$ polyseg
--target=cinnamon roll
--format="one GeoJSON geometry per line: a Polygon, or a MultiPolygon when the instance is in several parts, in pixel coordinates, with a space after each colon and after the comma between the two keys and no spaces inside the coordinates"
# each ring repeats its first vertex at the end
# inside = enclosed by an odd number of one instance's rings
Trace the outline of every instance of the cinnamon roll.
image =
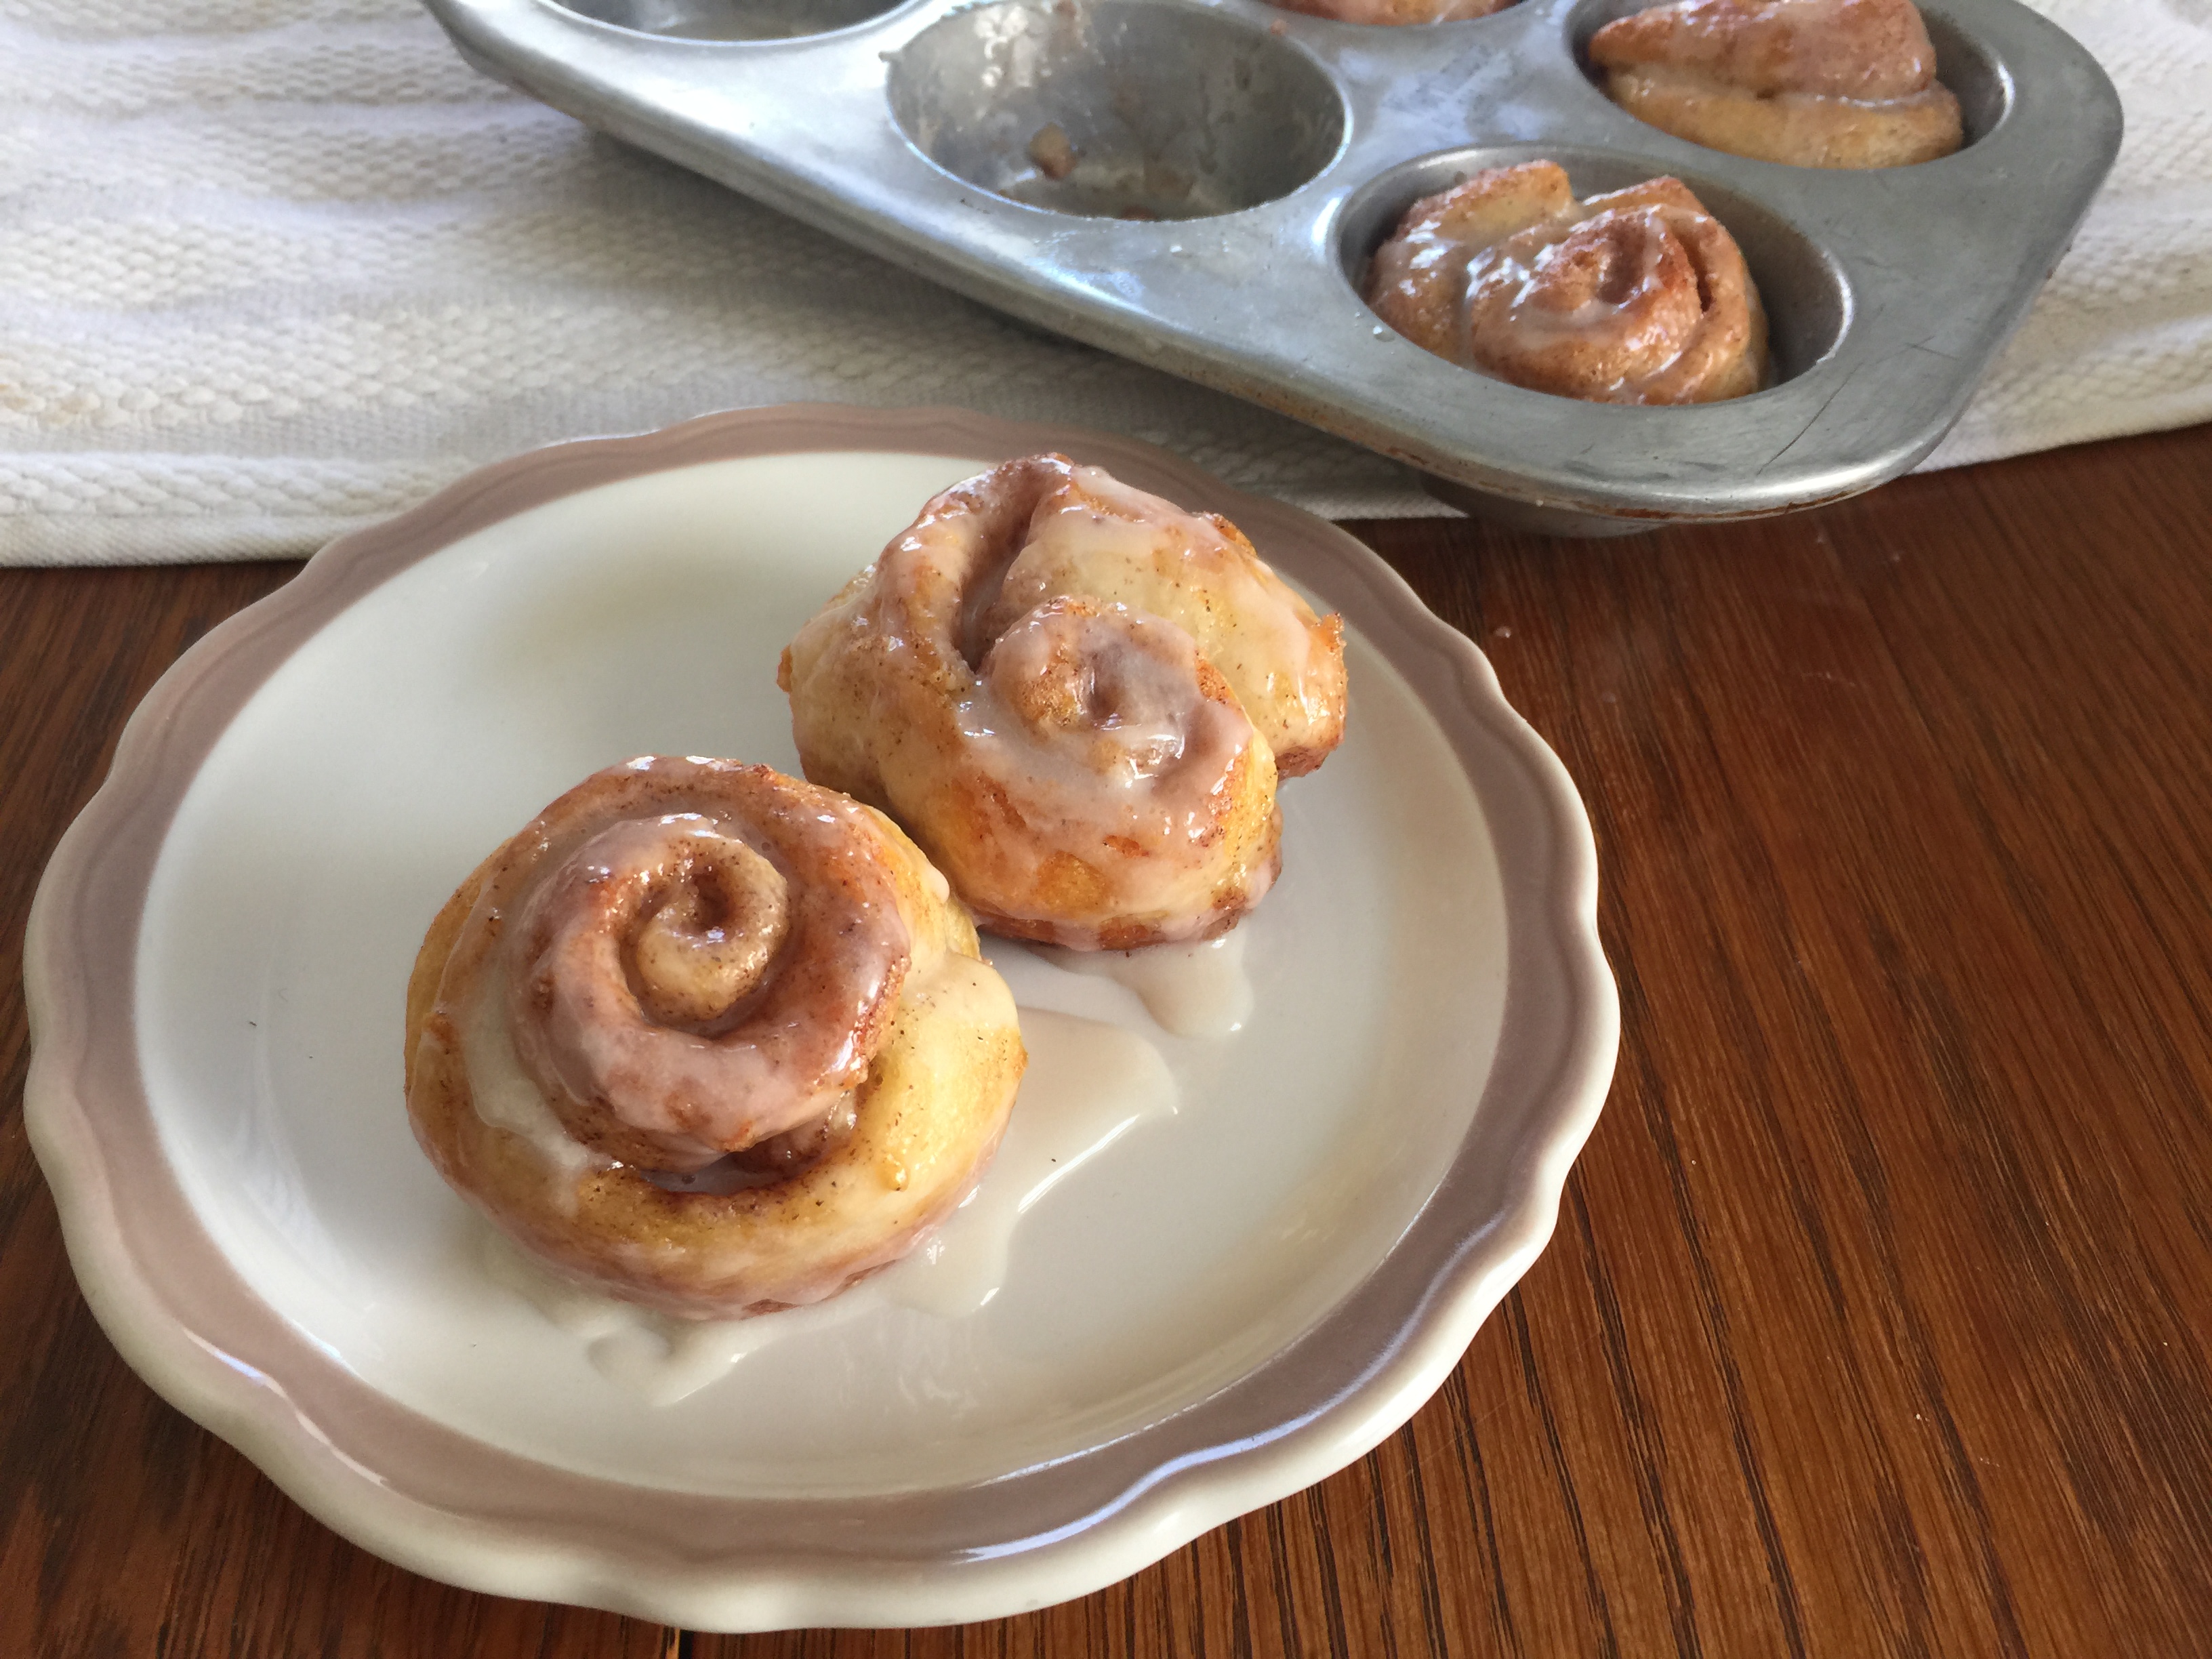
{"type": "Polygon", "coordinates": [[[1372,259],[1365,292],[1369,306],[1396,331],[1435,354],[1527,388],[1597,402],[1657,404],[1707,402],[1745,395],[1762,385],[1767,368],[1767,319],[1735,241],[1681,182],[1667,177],[1577,202],[1564,170],[1548,161],[1480,172],[1452,189],[1416,202],[1372,259]]]}
{"type": "Polygon", "coordinates": [[[718,760],[642,757],[600,772],[561,797],[465,879],[429,927],[407,990],[407,1106],[417,1138],[443,1176],[518,1243],[570,1275],[622,1297],[685,1317],[729,1317],[816,1302],[902,1256],[967,1196],[998,1143],[1025,1061],[1010,993],[979,956],[973,923],[912,842],[875,811],[770,769],[718,760]]]}
{"type": "Polygon", "coordinates": [[[1516,3],[1518,0],[1270,0],[1279,8],[1346,22],[1373,25],[1407,25],[1468,20],[1488,16],[1516,3]]]}
{"type": "Polygon", "coordinates": [[[883,807],[907,827],[988,930],[1080,948],[1121,948],[1216,937],[1249,911],[1273,881],[1279,859],[1276,781],[1316,768],[1341,738],[1346,699],[1340,619],[1319,617],[1269,569],[1233,525],[1192,513],[1050,453],[1011,461],[944,492],[792,641],[779,670],[807,776],[883,807]]]}
{"type": "Polygon", "coordinates": [[[1591,61],[1605,72],[1608,96],[1638,118],[1693,143],[1747,157],[1818,168],[1869,168],[1915,164],[1951,154],[1963,143],[1961,113],[1955,94],[1935,79],[1936,53],[1919,12],[1911,0],[1680,0],[1617,20],[1597,31],[1588,46],[1591,61]]]}

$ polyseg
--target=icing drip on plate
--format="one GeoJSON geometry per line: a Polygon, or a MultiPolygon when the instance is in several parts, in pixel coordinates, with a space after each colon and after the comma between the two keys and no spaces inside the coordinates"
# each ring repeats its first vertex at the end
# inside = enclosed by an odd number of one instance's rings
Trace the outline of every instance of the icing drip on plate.
{"type": "Polygon", "coordinates": [[[615,1384],[653,1406],[672,1405],[720,1378],[748,1355],[774,1343],[902,1306],[946,1319],[963,1318],[988,1304],[1006,1279],[1011,1238],[1021,1218],[1081,1165],[1141,1123],[1177,1111],[1177,1085],[1158,1048],[1146,1037],[1105,1022],[1048,1010],[1024,1009],[1023,1029],[1030,1057],[1019,1101],[997,1156],[981,1184],[944,1226],[909,1257],[827,1302],[748,1319],[696,1322],[674,1318],[575,1285],[536,1263],[489,1226],[482,1229],[481,1258],[487,1273],[581,1341],[594,1368],[615,1384]]]}
{"type": "Polygon", "coordinates": [[[1034,954],[1063,970],[1112,980],[1136,994],[1156,1024],[1176,1036],[1218,1039],[1240,1030],[1251,1015],[1255,997],[1244,968],[1244,933],[1240,930],[1209,942],[1190,945],[1163,945],[1129,951],[1087,952],[1054,946],[1036,946],[1034,954]]]}

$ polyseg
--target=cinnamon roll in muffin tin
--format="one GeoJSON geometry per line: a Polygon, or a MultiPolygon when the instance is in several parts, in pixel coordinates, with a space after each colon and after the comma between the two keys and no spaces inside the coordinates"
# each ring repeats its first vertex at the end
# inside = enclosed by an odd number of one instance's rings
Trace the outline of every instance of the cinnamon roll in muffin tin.
{"type": "Polygon", "coordinates": [[[1594,82],[1583,47],[1597,28],[1647,0],[1528,0],[1486,18],[1407,27],[1338,23],[1243,0],[426,0],[470,60],[538,99],[1025,319],[1283,411],[1419,467],[1448,501],[1543,528],[1604,534],[1671,520],[1771,514],[1857,493],[1911,468],[1945,433],[2070,239],[2118,148],[2122,115],[2113,88],[2081,46],[2015,0],[1942,0],[1923,8],[1942,80],[1960,99],[1967,143],[1956,155],[1911,167],[1839,173],[1742,159],[1673,137],[1613,106],[1594,82]],[[1517,388],[1437,358],[1387,327],[1359,298],[1365,263],[1410,204],[1478,169],[1544,157],[1564,165],[1579,197],[1668,174],[1682,179],[1739,242],[1769,314],[1775,371],[1765,389],[1725,403],[1661,408],[1594,404],[1517,388]]]}

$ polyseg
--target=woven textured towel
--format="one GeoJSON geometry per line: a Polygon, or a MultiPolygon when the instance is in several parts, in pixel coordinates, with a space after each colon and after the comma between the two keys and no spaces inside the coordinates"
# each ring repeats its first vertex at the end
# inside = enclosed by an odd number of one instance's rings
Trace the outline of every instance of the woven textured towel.
{"type": "MultiPolygon", "coordinates": [[[[482,462],[563,437],[647,428],[720,407],[797,400],[951,404],[1118,429],[1165,445],[1234,483],[1340,516],[1437,511],[1401,468],[1290,421],[1079,345],[1042,337],[691,175],[607,140],[471,72],[410,0],[0,0],[0,563],[119,562],[293,555],[402,508],[482,462]]],[[[2027,324],[1935,465],[2212,417],[2212,0],[2039,0],[2103,61],[2124,97],[2130,131],[2112,181],[2027,324]]]]}

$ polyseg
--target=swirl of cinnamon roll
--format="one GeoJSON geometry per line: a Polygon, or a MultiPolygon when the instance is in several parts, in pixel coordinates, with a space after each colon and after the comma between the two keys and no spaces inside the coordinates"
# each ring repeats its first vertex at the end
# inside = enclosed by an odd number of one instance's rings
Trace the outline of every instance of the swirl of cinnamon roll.
{"type": "Polygon", "coordinates": [[[1529,389],[1600,402],[1659,404],[1718,401],[1758,390],[1767,371],[1767,325],[1759,298],[1734,240],[1680,182],[1667,177],[1577,202],[1565,171],[1548,161],[1480,172],[1452,189],[1416,202],[1372,259],[1366,289],[1367,302],[1389,325],[1431,352],[1529,389]]]}
{"type": "Polygon", "coordinates": [[[407,1100],[417,1137],[444,1177],[514,1238],[562,1269],[621,1297],[688,1316],[727,1316],[817,1301],[905,1254],[971,1191],[1000,1135],[1024,1063],[1011,994],[978,954],[973,924],[913,842],[874,810],[769,769],[724,761],[644,757],[600,772],[561,797],[471,875],[431,925],[408,989],[407,1100]]]}
{"type": "Polygon", "coordinates": [[[1469,20],[1488,16],[1516,3],[1518,0],[1271,0],[1278,8],[1351,23],[1374,25],[1408,25],[1469,20]]]}
{"type": "Polygon", "coordinates": [[[807,776],[881,805],[906,825],[989,930],[1081,948],[1120,948],[1213,937],[1233,925],[1267,890],[1279,864],[1276,781],[1317,767],[1341,738],[1345,685],[1340,619],[1316,617],[1224,520],[1193,514],[1056,454],[1012,460],[944,492],[792,641],[779,670],[807,776]]]}
{"type": "Polygon", "coordinates": [[[1955,95],[1936,79],[1936,52],[1913,0],[1680,0],[1617,20],[1597,31],[1589,42],[1589,58],[1606,73],[1607,95],[1637,118],[1689,141],[1745,157],[1830,169],[1914,165],[1954,153],[1964,141],[1961,112],[1955,95]]]}

